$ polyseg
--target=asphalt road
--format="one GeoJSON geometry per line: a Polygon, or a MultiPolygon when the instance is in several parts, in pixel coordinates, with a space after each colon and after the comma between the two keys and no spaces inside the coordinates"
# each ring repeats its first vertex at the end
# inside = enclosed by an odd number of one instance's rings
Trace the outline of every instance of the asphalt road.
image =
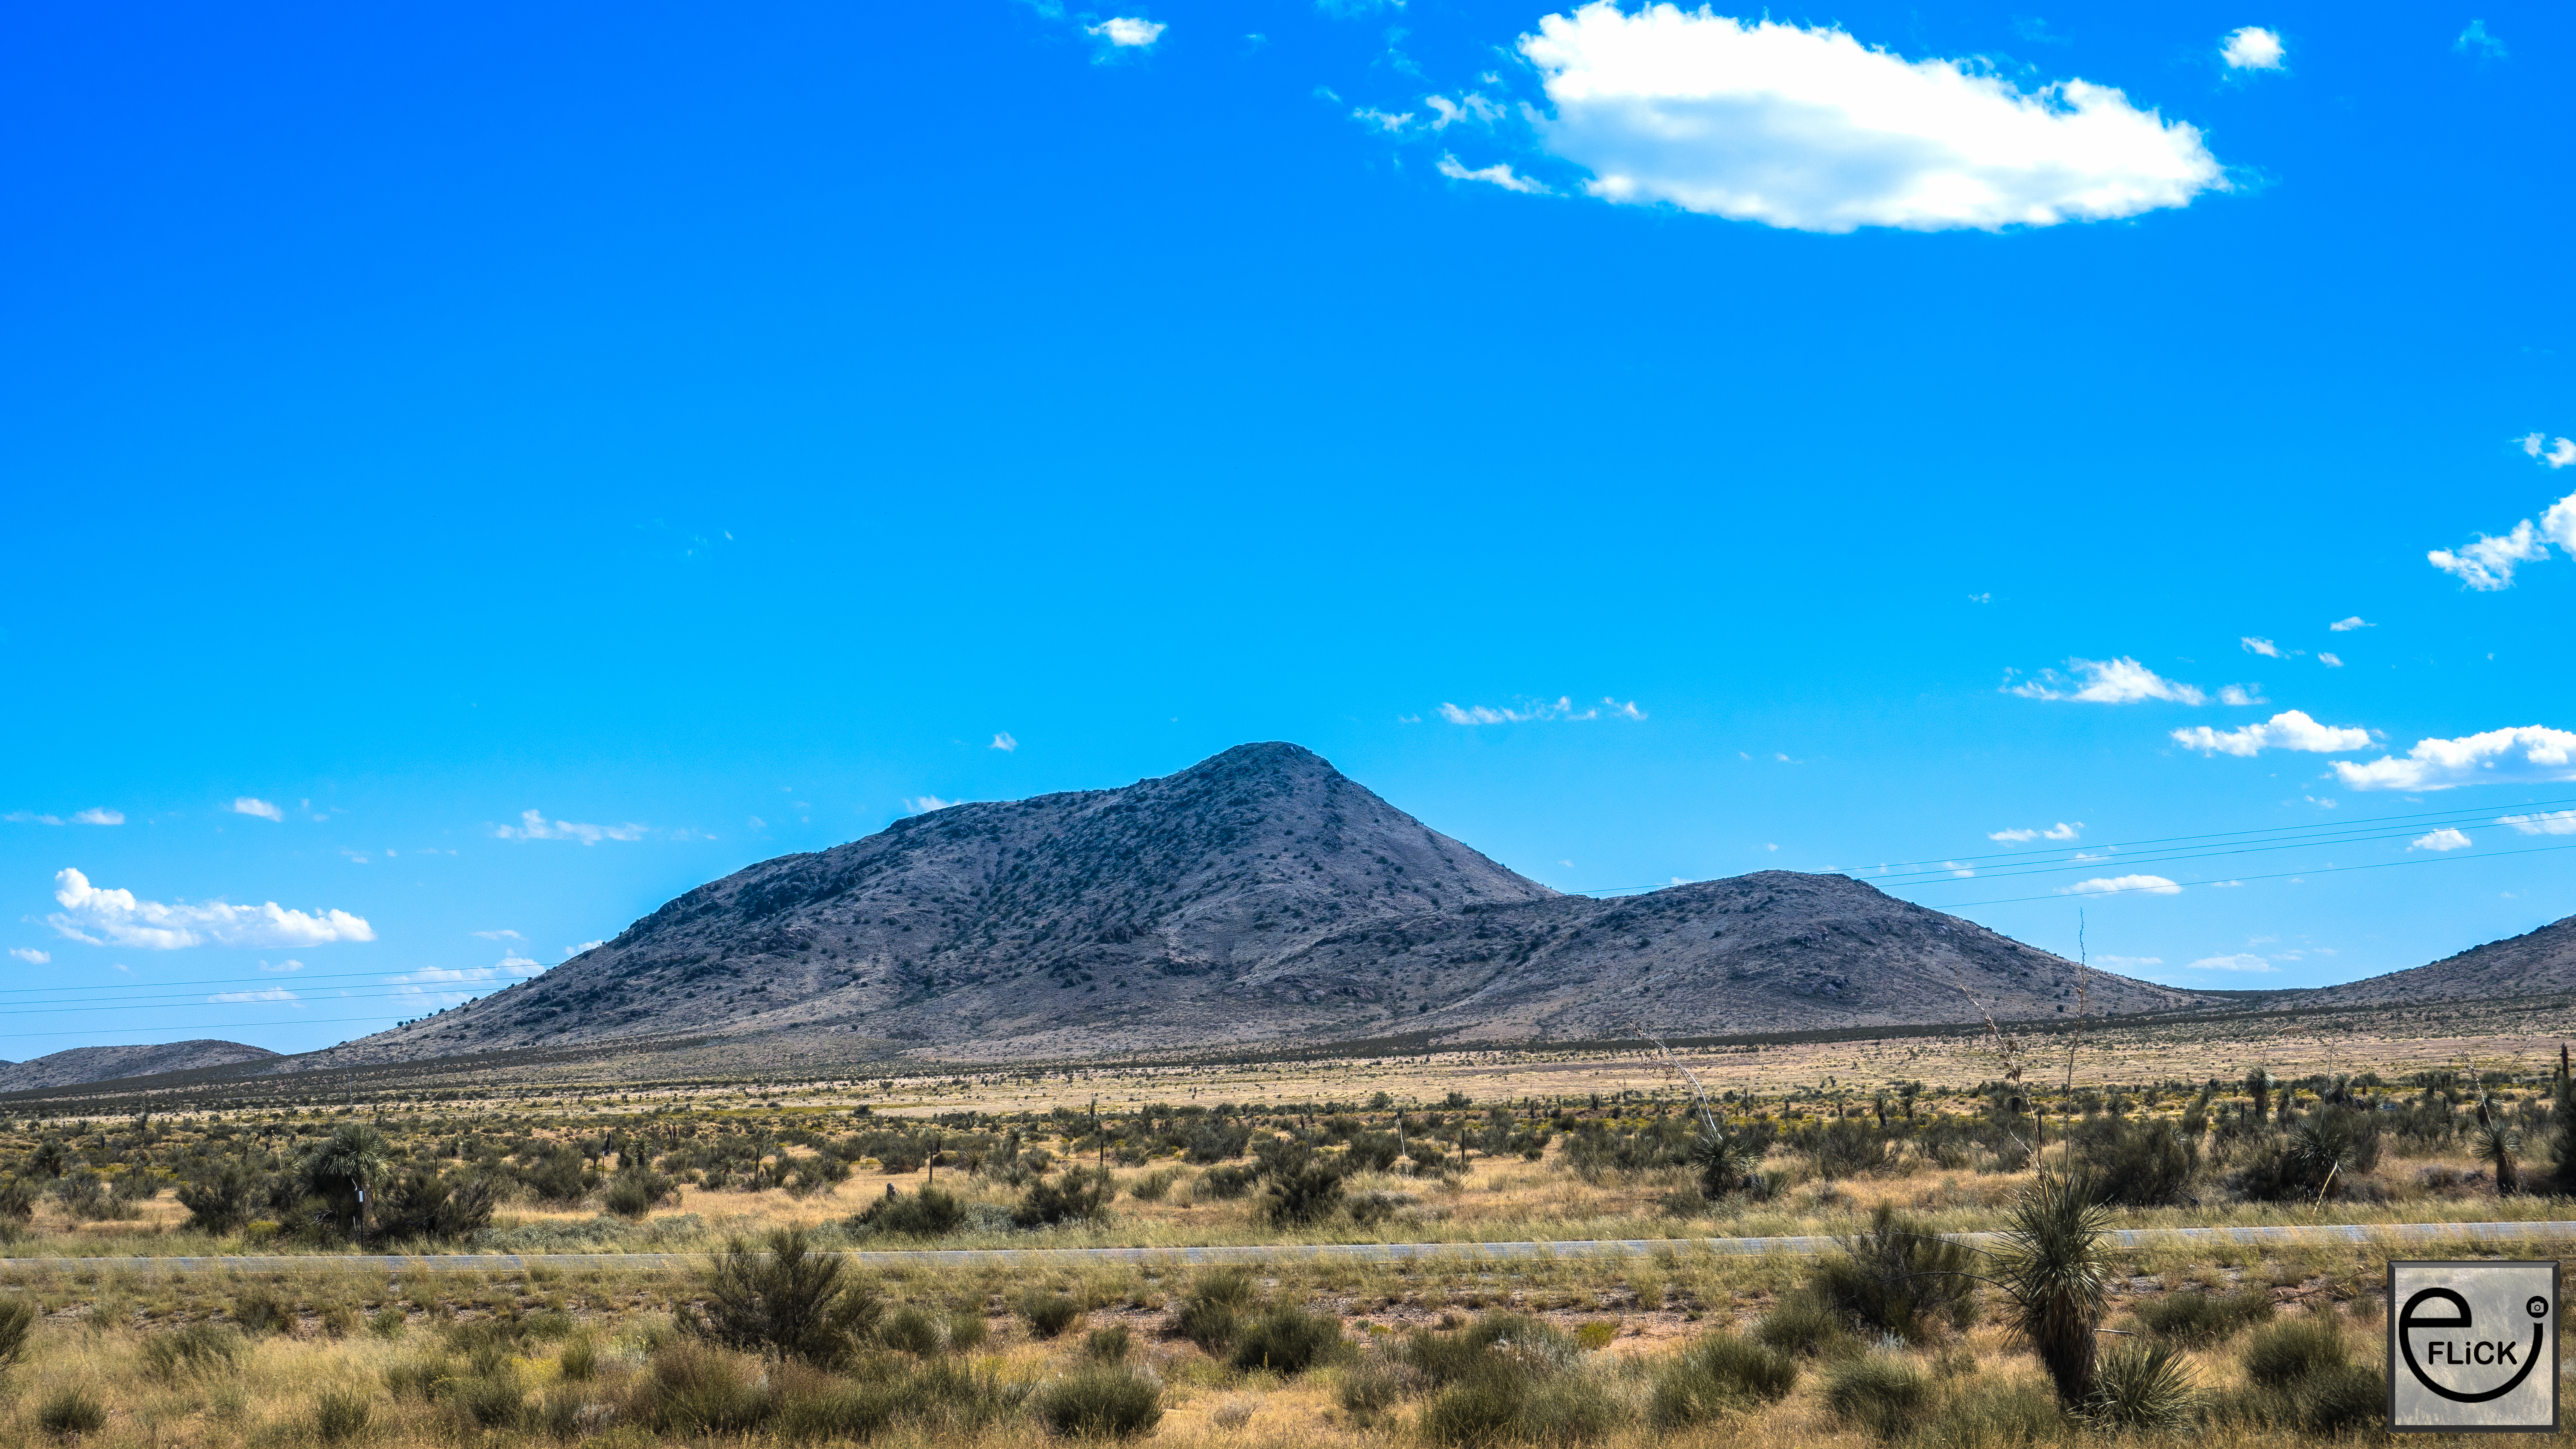
{"type": "MultiPolygon", "coordinates": [[[[1377,1262],[1440,1258],[1456,1262],[1640,1256],[1662,1252],[1734,1255],[1812,1254],[1834,1246],[1831,1236],[1257,1246],[874,1250],[843,1254],[869,1267],[945,1267],[990,1265],[1069,1266],[1088,1263],[1216,1264],[1318,1259],[1377,1262]]],[[[354,1269],[389,1272],[504,1271],[531,1268],[696,1268],[710,1261],[710,1254],[640,1252],[588,1254],[289,1255],[174,1257],[61,1257],[0,1259],[0,1271],[154,1270],[176,1272],[354,1269]]],[[[2115,1230],[2108,1236],[2120,1247],[2190,1244],[2262,1246],[2324,1243],[2387,1244],[2514,1243],[2576,1240],[2576,1221],[2374,1225],[2303,1225],[2115,1230]]],[[[2002,1235],[1974,1232],[1959,1236],[1973,1246],[1994,1246],[2002,1235]]]]}

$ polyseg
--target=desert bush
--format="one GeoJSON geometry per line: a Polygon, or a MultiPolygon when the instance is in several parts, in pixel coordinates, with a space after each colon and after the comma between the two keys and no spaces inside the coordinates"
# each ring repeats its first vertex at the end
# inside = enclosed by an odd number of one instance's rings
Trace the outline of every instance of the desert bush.
{"type": "Polygon", "coordinates": [[[2082,1414],[2087,1423],[2108,1429],[2163,1433],[2177,1430],[2191,1420],[2197,1397],[2189,1367],[2171,1343],[2127,1341],[2098,1357],[2092,1391],[2082,1414]]]}
{"type": "Polygon", "coordinates": [[[639,1422],[659,1433],[744,1434],[759,1426],[771,1410],[770,1396],[754,1380],[747,1361],[701,1343],[679,1342],[655,1352],[633,1392],[629,1413],[639,1422]]]}
{"type": "Polygon", "coordinates": [[[24,1356],[32,1341],[33,1330],[40,1313],[37,1303],[30,1297],[20,1293],[0,1298],[0,1370],[6,1370],[24,1356]]]}
{"type": "Polygon", "coordinates": [[[1258,1180],[1258,1175],[1252,1168],[1224,1165],[1210,1169],[1202,1174],[1194,1188],[1194,1194],[1213,1200],[1232,1200],[1248,1195],[1258,1180]]]}
{"type": "Polygon", "coordinates": [[[2188,1290],[2170,1293],[2161,1298],[2142,1302],[2135,1309],[2139,1321],[2152,1335],[2184,1345],[2200,1345],[2225,1341],[2251,1324],[2269,1319],[2273,1312],[2272,1300],[2262,1288],[2254,1287],[2223,1296],[2188,1290]]]}
{"type": "Polygon", "coordinates": [[[315,1400],[312,1420],[315,1437],[324,1444],[337,1444],[354,1438],[365,1432],[372,1417],[372,1405],[364,1394],[344,1388],[326,1388],[315,1400]]]}
{"type": "Polygon", "coordinates": [[[193,1323],[177,1329],[148,1336],[141,1345],[141,1356],[148,1373],[167,1382],[191,1375],[223,1373],[235,1367],[247,1351],[248,1345],[240,1332],[212,1323],[193,1323]]]}
{"type": "Polygon", "coordinates": [[[1211,1354],[1221,1352],[1234,1341],[1241,1316],[1253,1300],[1253,1279],[1240,1268],[1222,1267],[1198,1273],[1173,1323],[1174,1330],[1211,1354]]]}
{"type": "Polygon", "coordinates": [[[216,1236],[236,1232],[250,1221],[263,1198],[263,1183],[239,1161],[226,1161],[210,1176],[195,1182],[184,1182],[177,1188],[176,1199],[190,1211],[187,1226],[216,1236]]]}
{"type": "Polygon", "coordinates": [[[1072,1298],[1062,1293],[1044,1289],[1030,1289],[1021,1299],[1018,1306],[1021,1314],[1029,1323],[1033,1333],[1042,1338],[1053,1338],[1061,1334],[1081,1316],[1081,1308],[1072,1298]]]}
{"type": "Polygon", "coordinates": [[[408,1326],[407,1316],[401,1308],[389,1305],[366,1319],[366,1325],[370,1333],[380,1338],[391,1339],[400,1337],[408,1326]]]}
{"type": "Polygon", "coordinates": [[[1066,1172],[1056,1181],[1033,1181],[1012,1214],[1014,1224],[1024,1229],[1056,1226],[1072,1222],[1090,1222],[1103,1216],[1115,1187],[1106,1171],[1076,1168],[1066,1172]]]}
{"type": "Polygon", "coordinates": [[[1465,1377],[1449,1383],[1422,1410],[1418,1428],[1422,1438],[1439,1445],[1480,1446],[1509,1441],[1549,1445],[1571,1445],[1604,1437],[1619,1425],[1619,1406],[1603,1384],[1583,1373],[1533,1373],[1501,1356],[1490,1356],[1465,1377]]]}
{"type": "Polygon", "coordinates": [[[440,1357],[429,1356],[397,1360],[385,1366],[384,1375],[388,1390],[397,1399],[419,1399],[425,1401],[434,1398],[439,1388],[452,1378],[448,1362],[440,1357]]]}
{"type": "Polygon", "coordinates": [[[1783,1353],[1809,1357],[1839,1357],[1857,1350],[1857,1342],[1844,1316],[1815,1298],[1793,1293],[1784,1297],[1754,1325],[1753,1335],[1759,1343],[1783,1353]]]}
{"type": "Polygon", "coordinates": [[[1850,1358],[1829,1370],[1824,1391],[1825,1403],[1837,1416],[1885,1440],[1904,1436],[1932,1399],[1932,1381],[1912,1363],[1892,1355],[1872,1354],[1850,1358]]]}
{"type": "Polygon", "coordinates": [[[1972,1254],[1964,1244],[1930,1233],[1883,1202],[1877,1207],[1868,1226],[1841,1239],[1841,1251],[1820,1259],[1808,1277],[1806,1293],[1862,1328],[1920,1343],[1945,1323],[1964,1329],[1973,1320],[1975,1279],[1971,1276],[1972,1254]]]}
{"type": "Polygon", "coordinates": [[[1259,1210],[1264,1221],[1275,1227],[1306,1226],[1332,1217],[1341,1205],[1345,1185],[1337,1165],[1327,1159],[1313,1159],[1271,1175],[1259,1210]]]}
{"type": "Polygon", "coordinates": [[[653,1205],[670,1195],[675,1186],[671,1179],[649,1168],[638,1165],[623,1168],[615,1175],[602,1198],[602,1204],[607,1212],[629,1220],[641,1220],[648,1215],[653,1205]]]}
{"type": "Polygon", "coordinates": [[[290,1305],[269,1289],[254,1287],[236,1296],[231,1306],[232,1317],[243,1331],[254,1335],[291,1330],[296,1320],[290,1305]]]}
{"type": "Polygon", "coordinates": [[[414,1239],[449,1241],[466,1238],[487,1228],[501,1197],[502,1184],[480,1172],[437,1174],[418,1167],[391,1175],[370,1203],[377,1232],[387,1240],[414,1239]]]}
{"type": "Polygon", "coordinates": [[[981,1312],[959,1311],[950,1315],[948,1326],[948,1345],[952,1351],[964,1352],[980,1347],[986,1343],[990,1328],[981,1312]]]}
{"type": "Polygon", "coordinates": [[[1333,1360],[1345,1350],[1338,1318],[1289,1305],[1275,1305],[1244,1326],[1234,1341],[1231,1363],[1238,1370],[1262,1369],[1292,1375],[1333,1360]]]}
{"type": "Polygon", "coordinates": [[[883,1307],[871,1289],[846,1274],[844,1261],[812,1252],[801,1230],[783,1228],[768,1235],[765,1252],[738,1237],[732,1240],[700,1284],[706,1306],[682,1303],[675,1310],[675,1322],[684,1333],[730,1348],[797,1358],[828,1367],[847,1362],[860,1339],[873,1332],[883,1307]]]}
{"type": "Polygon", "coordinates": [[[1032,1399],[1037,1418],[1058,1434],[1069,1437],[1131,1438],[1150,1433],[1162,1417],[1161,1391],[1150,1380],[1121,1367],[1089,1364],[1044,1387],[1032,1399]]]}
{"type": "Polygon", "coordinates": [[[1335,1400],[1344,1411],[1364,1421],[1394,1406],[1401,1399],[1402,1383],[1384,1364],[1372,1357],[1355,1363],[1340,1375],[1335,1385],[1335,1400]]]}
{"type": "Polygon", "coordinates": [[[1656,1376],[1649,1402],[1649,1420],[1656,1428],[1679,1428],[1706,1421],[1724,1410],[1783,1399],[1795,1387],[1800,1371],[1793,1356],[1722,1331],[1707,1333],[1665,1364],[1656,1376]]]}
{"type": "Polygon", "coordinates": [[[44,1399],[37,1410],[37,1422],[46,1431],[60,1438],[95,1433],[104,1427],[107,1419],[106,1409],[97,1396],[83,1386],[65,1386],[44,1399]]]}
{"type": "Polygon", "coordinates": [[[886,1347],[927,1359],[940,1352],[943,1346],[943,1337],[940,1326],[930,1315],[916,1306],[906,1305],[885,1316],[878,1330],[878,1338],[886,1347]]]}
{"type": "Polygon", "coordinates": [[[1709,1201],[1718,1201],[1746,1190],[1749,1180],[1757,1170],[1763,1154],[1761,1148],[1747,1136],[1722,1130],[1704,1129],[1692,1144],[1691,1155],[1700,1195],[1709,1201]]]}
{"type": "Polygon", "coordinates": [[[1979,1383],[1951,1396],[1920,1422],[1915,1442],[1929,1449],[2011,1449],[2066,1437],[2069,1424],[2050,1391],[2025,1379],[1999,1383],[1979,1383]]]}
{"type": "Polygon", "coordinates": [[[2249,1341],[2244,1356],[2245,1371],[2250,1382],[2267,1387],[2282,1387],[2325,1370],[2340,1368],[2349,1364],[2349,1351],[2342,1336],[2332,1322],[2316,1316],[2294,1317],[2261,1330],[2249,1341]]]}
{"type": "Polygon", "coordinates": [[[1132,1349],[1133,1337],[1129,1329],[1122,1324],[1094,1330],[1086,1336],[1082,1349],[1083,1357],[1096,1362],[1117,1363],[1125,1361],[1132,1349]]]}
{"type": "Polygon", "coordinates": [[[597,1371],[597,1345],[588,1335],[571,1339],[558,1356],[558,1371],[563,1379],[574,1382],[586,1381],[594,1377],[597,1371]]]}
{"type": "Polygon", "coordinates": [[[2470,1149],[2472,1157],[2492,1165],[2498,1196],[2511,1196],[2519,1191],[2523,1135],[2518,1128],[2499,1121],[2477,1124],[2470,1129],[2470,1149]]]}
{"type": "Polygon", "coordinates": [[[1161,1202],[1168,1194],[1169,1190],[1183,1175],[1179,1169],[1167,1167],[1144,1174],[1130,1184],[1127,1190],[1135,1200],[1143,1202],[1161,1202]]]}
{"type": "Polygon", "coordinates": [[[915,1194],[894,1194],[874,1201],[849,1221],[852,1229],[864,1229],[895,1236],[918,1238],[936,1238],[957,1231],[964,1221],[965,1209],[959,1197],[939,1188],[926,1186],[915,1194]]]}
{"type": "Polygon", "coordinates": [[[1858,1119],[1839,1117],[1814,1134],[1813,1159],[1817,1175],[1828,1180],[1872,1172],[1886,1163],[1885,1140],[1858,1119]]]}
{"type": "Polygon", "coordinates": [[[2087,1180],[2077,1174],[2043,1172],[2018,1198],[2003,1234],[2002,1277],[2013,1304],[2014,1329],[2045,1367],[2063,1407],[2073,1410],[2088,1402],[2093,1386],[2095,1339],[2106,1306],[2110,1268],[2106,1242],[2107,1216],[2087,1180]]]}
{"type": "Polygon", "coordinates": [[[2073,1133],[2076,1150],[2092,1178],[2100,1201],[2123,1206],[2167,1206],[2183,1201],[2199,1166],[2199,1143],[2158,1119],[2108,1116],[2085,1120],[2073,1133]]]}
{"type": "Polygon", "coordinates": [[[503,1365],[489,1371],[477,1372],[450,1382],[449,1387],[452,1402],[460,1415],[474,1426],[483,1429],[514,1429],[519,1426],[525,1411],[525,1393],[516,1376],[503,1365]]]}

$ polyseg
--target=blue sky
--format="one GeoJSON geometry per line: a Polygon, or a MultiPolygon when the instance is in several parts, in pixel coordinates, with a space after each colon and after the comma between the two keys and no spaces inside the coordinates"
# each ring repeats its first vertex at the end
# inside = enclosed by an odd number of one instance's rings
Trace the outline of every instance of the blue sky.
{"type": "Polygon", "coordinates": [[[20,7],[2,24],[0,321],[0,656],[14,682],[0,795],[9,1059],[91,1042],[215,1035],[304,1050],[542,968],[698,882],[938,803],[1129,783],[1250,739],[1298,740],[1429,823],[1560,889],[1627,888],[1769,868],[1846,869],[2057,950],[2152,978],[2234,988],[2315,984],[2402,968],[2575,912],[2576,738],[2566,648],[2576,566],[2576,400],[2569,373],[2570,27],[2563,7],[1858,7],[1754,16],[1475,3],[1049,6],[971,1],[939,7],[20,7]]]}

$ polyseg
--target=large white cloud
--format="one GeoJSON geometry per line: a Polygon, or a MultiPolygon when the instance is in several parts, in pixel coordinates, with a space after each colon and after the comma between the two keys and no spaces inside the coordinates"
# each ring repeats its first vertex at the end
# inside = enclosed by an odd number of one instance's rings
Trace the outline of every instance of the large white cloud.
{"type": "Polygon", "coordinates": [[[96,889],[79,870],[67,868],[57,873],[55,897],[64,910],[47,917],[47,923],[63,936],[93,944],[164,950],[211,944],[231,946],[302,946],[376,939],[370,924],[363,918],[335,909],[310,913],[282,908],[272,901],[255,907],[221,903],[171,904],[140,900],[124,889],[96,889]]]}
{"type": "Polygon", "coordinates": [[[2455,739],[2426,738],[2417,742],[2407,754],[2364,763],[2337,761],[2332,766],[2346,788],[2358,790],[2439,790],[2463,785],[2576,781],[2576,733],[2533,725],[2488,731],[2455,739]]]}
{"type": "Polygon", "coordinates": [[[2228,68],[2241,70],[2282,69],[2286,47],[2277,32],[2261,27],[2248,26],[2232,31],[2221,40],[2221,59],[2228,68]]]}
{"type": "Polygon", "coordinates": [[[1605,0],[1540,20],[1538,34],[1521,36],[1518,49],[1541,73],[1556,114],[1538,125],[1551,151],[1592,171],[1591,194],[1619,202],[1668,202],[1688,210],[1800,230],[1846,232],[1865,225],[1922,230],[1985,229],[2123,217],[2179,205],[2228,183],[2194,127],[2133,106],[2119,90],[2074,79],[2025,92],[1970,60],[1906,60],[1835,28],[1754,22],[1658,3],[1628,14],[1605,0]]]}
{"type": "MultiPolygon", "coordinates": [[[[2481,534],[2476,540],[2457,549],[2434,549],[2426,557],[2433,566],[2460,579],[2465,587],[2477,591],[2499,591],[2510,587],[2518,565],[2548,558],[2548,548],[2529,519],[2520,520],[2507,535],[2498,537],[2481,534]]],[[[2559,512],[2554,508],[2549,516],[2555,519],[2559,512]]]]}
{"type": "Polygon", "coordinates": [[[2265,748],[2330,754],[2367,749],[2372,741],[2366,728],[2323,726],[2303,711],[2291,710],[2279,713],[2266,722],[2250,724],[2231,731],[2217,731],[2203,725],[2169,732],[2176,742],[2207,754],[2222,753],[2249,758],[2265,748]]]}

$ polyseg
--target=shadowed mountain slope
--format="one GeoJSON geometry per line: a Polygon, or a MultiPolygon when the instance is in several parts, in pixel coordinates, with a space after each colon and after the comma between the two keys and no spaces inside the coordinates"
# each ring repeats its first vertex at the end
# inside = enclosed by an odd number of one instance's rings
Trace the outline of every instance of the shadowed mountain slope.
{"type": "Polygon", "coordinates": [[[280,1054],[255,1046],[222,1040],[202,1039],[155,1045],[97,1046],[71,1049],[24,1062],[0,1064],[0,1093],[115,1080],[270,1059],[280,1054]]]}
{"type": "MultiPolygon", "coordinates": [[[[2046,1017],[2075,1010],[2074,964],[1843,877],[1770,872],[1611,900],[1561,896],[1419,823],[1294,744],[1240,746],[1176,774],[1124,788],[946,807],[835,849],[766,861],[677,898],[601,947],[492,997],[320,1055],[330,1065],[684,1033],[848,1032],[964,1057],[1068,1056],[1295,1038],[1339,1039],[1436,1029],[1464,1039],[1592,1038],[1642,1025],[1689,1034],[1976,1020],[1975,998],[2003,1018],[2046,1017]]],[[[2095,971],[2091,1012],[2190,1010],[2205,998],[2095,971]]]]}
{"type": "Polygon", "coordinates": [[[2422,1002],[2523,998],[2576,992],[2576,917],[2569,917],[2515,937],[2485,944],[2426,965],[2334,986],[2279,994],[2268,1005],[2304,1008],[2364,1006],[2399,1006],[2422,1002]]]}

